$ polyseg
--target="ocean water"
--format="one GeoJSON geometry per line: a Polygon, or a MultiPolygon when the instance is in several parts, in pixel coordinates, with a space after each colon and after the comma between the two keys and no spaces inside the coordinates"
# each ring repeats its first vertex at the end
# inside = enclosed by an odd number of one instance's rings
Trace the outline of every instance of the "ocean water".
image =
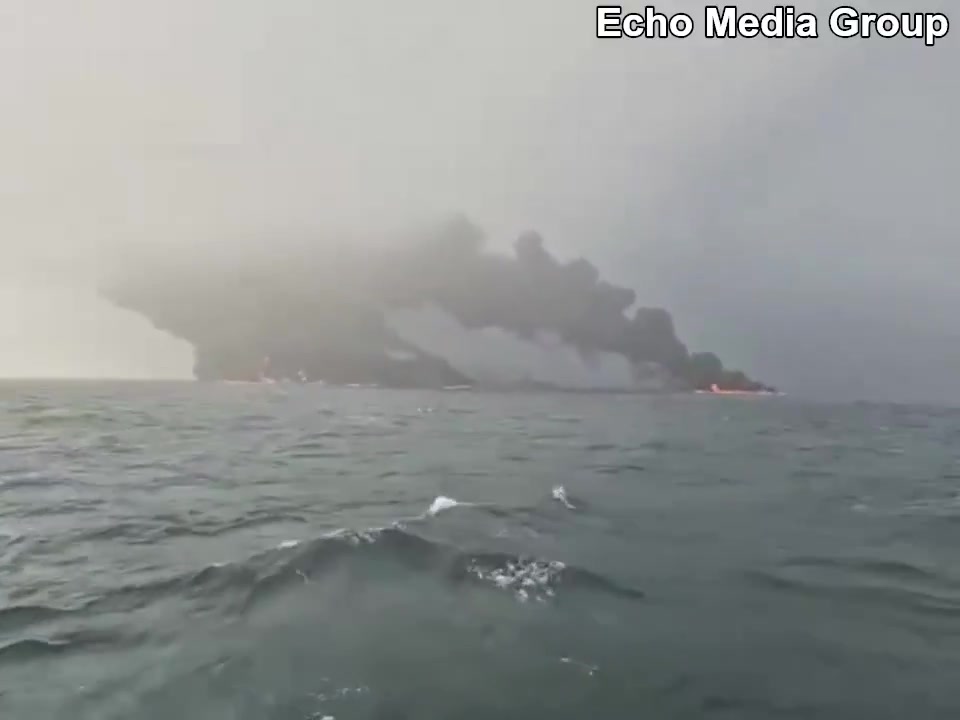
{"type": "Polygon", "coordinates": [[[960,411],[916,407],[803,405],[786,398],[654,397],[416,392],[308,387],[73,383],[0,385],[0,718],[15,720],[91,719],[320,720],[775,718],[881,719],[960,718],[960,411]]]}

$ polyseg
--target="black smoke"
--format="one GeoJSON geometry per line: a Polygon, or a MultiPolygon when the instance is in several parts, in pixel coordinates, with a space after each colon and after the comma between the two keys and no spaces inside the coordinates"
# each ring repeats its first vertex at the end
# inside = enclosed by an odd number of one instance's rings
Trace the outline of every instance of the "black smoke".
{"type": "Polygon", "coordinates": [[[714,384],[727,389],[752,390],[773,389],[749,379],[743,372],[727,370],[715,353],[693,353],[678,339],[671,314],[662,308],[639,307],[635,309],[636,291],[603,281],[596,267],[583,257],[563,264],[547,251],[543,238],[536,232],[523,233],[514,244],[514,257],[484,251],[484,234],[467,220],[459,217],[412,246],[396,253],[378,280],[385,300],[393,306],[433,302],[449,312],[468,328],[497,327],[534,341],[539,331],[556,333],[588,359],[593,353],[610,352],[625,355],[637,368],[651,363],[661,366],[690,387],[707,388],[714,384]]]}
{"type": "Polygon", "coordinates": [[[465,218],[456,218],[398,246],[376,250],[332,250],[330,244],[271,245],[268,252],[232,254],[175,267],[161,261],[122,276],[104,292],[113,302],[146,315],[159,327],[192,343],[196,351],[196,374],[202,378],[247,378],[256,374],[267,357],[275,371],[289,375],[303,371],[313,377],[335,382],[373,382],[396,385],[462,384],[469,381],[441,359],[432,357],[399,338],[383,320],[384,309],[431,305],[444,309],[468,329],[499,328],[535,343],[543,332],[559,336],[587,361],[599,353],[618,353],[629,359],[638,372],[654,367],[667,369],[678,387],[706,388],[713,384],[730,389],[765,389],[740,372],[727,370],[713,353],[693,353],[678,339],[670,313],[660,308],[635,307],[636,292],[604,281],[595,266],[583,258],[563,263],[550,254],[539,234],[528,231],[515,240],[513,256],[486,251],[482,232],[465,218]],[[386,349],[416,355],[416,361],[398,364],[383,357],[386,349]]]}

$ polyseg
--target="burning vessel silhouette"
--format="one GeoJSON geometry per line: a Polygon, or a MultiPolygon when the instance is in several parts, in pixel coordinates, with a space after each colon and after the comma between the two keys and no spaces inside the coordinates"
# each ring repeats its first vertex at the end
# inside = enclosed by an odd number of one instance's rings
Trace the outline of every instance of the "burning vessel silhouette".
{"type": "MultiPolygon", "coordinates": [[[[235,249],[230,253],[194,254],[189,265],[176,265],[171,257],[142,258],[101,289],[113,303],[147,317],[156,327],[194,345],[194,375],[199,380],[246,382],[323,382],[333,385],[442,388],[483,388],[488,383],[432,346],[429,350],[392,326],[387,316],[402,310],[436,308],[449,316],[464,333],[480,334],[493,328],[544,352],[542,340],[547,334],[555,339],[541,356],[549,360],[560,342],[565,355],[575,354],[585,369],[607,357],[621,357],[628,379],[622,390],[701,390],[712,393],[771,393],[774,389],[727,368],[713,352],[692,353],[677,337],[671,315],[662,308],[636,306],[636,291],[603,281],[594,265],[582,258],[562,263],[545,250],[541,236],[530,231],[516,239],[513,257],[484,250],[482,232],[461,217],[415,237],[414,242],[371,249],[322,242],[235,249]],[[651,367],[657,380],[651,388],[651,367]]],[[[534,372],[528,385],[550,387],[534,372]]]]}
{"type": "Polygon", "coordinates": [[[772,388],[766,388],[757,390],[741,389],[722,389],[718,384],[714,383],[707,389],[698,389],[694,392],[698,394],[715,395],[740,396],[777,396],[784,394],[772,388]]]}

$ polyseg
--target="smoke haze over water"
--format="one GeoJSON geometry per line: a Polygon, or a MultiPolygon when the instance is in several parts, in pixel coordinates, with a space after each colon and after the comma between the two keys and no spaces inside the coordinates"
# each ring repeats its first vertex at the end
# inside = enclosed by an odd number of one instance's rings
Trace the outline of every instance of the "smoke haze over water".
{"type": "MultiPolygon", "coordinates": [[[[17,3],[0,13],[0,82],[11,90],[0,118],[0,252],[0,375],[188,376],[190,350],[95,297],[93,287],[120,255],[146,248],[186,261],[205,252],[231,254],[237,243],[334,226],[362,232],[401,227],[462,210],[504,244],[529,227],[541,231],[560,257],[590,257],[602,276],[636,289],[639,304],[668,307],[691,349],[714,348],[727,364],[800,394],[906,400],[960,400],[953,378],[960,337],[952,312],[960,297],[952,271],[960,257],[955,209],[957,152],[956,34],[929,49],[908,42],[734,41],[600,42],[594,36],[594,6],[581,2],[408,3],[320,4],[306,0],[154,3],[111,0],[76,2],[17,3]]],[[[677,3],[697,17],[703,4],[677,3]]],[[[811,2],[798,10],[829,8],[811,2]]]]}

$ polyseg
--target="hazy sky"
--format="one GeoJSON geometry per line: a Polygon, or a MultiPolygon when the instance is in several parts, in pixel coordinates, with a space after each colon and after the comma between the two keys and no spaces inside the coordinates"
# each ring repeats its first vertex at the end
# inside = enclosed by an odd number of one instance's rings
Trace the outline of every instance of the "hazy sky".
{"type": "MultiPolygon", "coordinates": [[[[958,155],[958,28],[932,50],[914,41],[840,41],[826,36],[827,2],[799,3],[799,10],[821,11],[821,40],[741,41],[671,40],[597,41],[594,4],[572,0],[357,2],[307,0],[0,0],[0,375],[99,375],[166,376],[189,373],[190,349],[154,333],[145,322],[97,301],[91,287],[117,253],[143,244],[187,255],[202,242],[229,252],[231,240],[293,228],[394,226],[462,209],[503,243],[528,227],[539,228],[560,255],[586,254],[612,279],[635,286],[642,302],[670,307],[684,339],[791,391],[836,396],[959,401],[960,326],[952,315],[960,303],[958,224],[956,208],[958,155]]],[[[861,9],[933,10],[950,5],[860,2],[861,9]]],[[[702,17],[703,3],[663,2],[663,6],[702,17]]],[[[773,2],[739,5],[768,10],[773,2]]]]}

